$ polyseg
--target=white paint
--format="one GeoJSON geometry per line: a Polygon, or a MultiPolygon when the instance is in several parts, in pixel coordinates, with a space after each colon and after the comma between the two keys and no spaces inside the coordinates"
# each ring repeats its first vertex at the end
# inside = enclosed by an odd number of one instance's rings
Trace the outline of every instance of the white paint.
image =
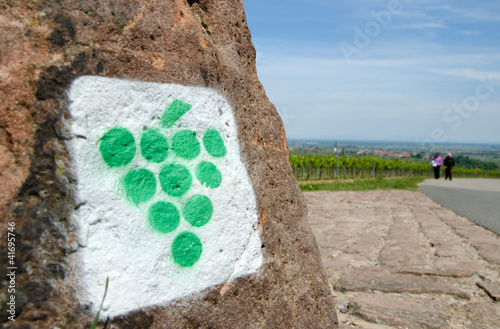
{"type": "Polygon", "coordinates": [[[254,192],[245,168],[241,160],[236,124],[228,101],[211,89],[165,84],[138,82],[88,76],[77,79],[72,85],[69,93],[71,118],[68,123],[73,137],[68,143],[74,164],[77,181],[76,191],[78,203],[85,203],[73,215],[79,229],[78,269],[80,278],[79,298],[82,304],[92,304],[92,310],[96,313],[103,295],[105,280],[109,277],[108,291],[101,318],[120,315],[142,307],[166,303],[231,279],[253,273],[259,269],[262,263],[261,242],[257,232],[258,216],[254,192]],[[156,195],[144,205],[135,206],[126,200],[120,186],[120,179],[132,168],[147,168],[157,174],[161,165],[148,163],[141,157],[139,141],[143,127],[157,128],[168,138],[170,146],[174,132],[183,129],[195,130],[201,146],[201,154],[194,160],[179,159],[170,149],[167,159],[162,163],[176,162],[186,165],[193,175],[193,186],[182,198],[169,197],[158,185],[156,195]],[[182,217],[179,227],[172,233],[162,234],[152,231],[147,224],[147,208],[156,201],[163,200],[174,203],[180,211],[179,204],[194,194],[203,194],[210,198],[214,207],[213,217],[205,226],[199,228],[191,227],[182,217]],[[127,128],[135,137],[137,149],[132,163],[120,168],[108,168],[99,151],[99,139],[110,129],[117,126],[127,128]],[[183,268],[173,262],[170,249],[173,239],[182,231],[194,232],[204,244],[201,257],[193,267],[183,268]],[[194,175],[195,165],[204,160],[214,163],[223,175],[222,184],[214,190],[202,187],[194,175]],[[226,156],[216,159],[210,156],[203,147],[202,136],[210,128],[216,128],[224,140],[227,151],[226,156]],[[192,108],[170,129],[163,129],[160,124],[161,115],[175,99],[191,104],[192,108]]]}

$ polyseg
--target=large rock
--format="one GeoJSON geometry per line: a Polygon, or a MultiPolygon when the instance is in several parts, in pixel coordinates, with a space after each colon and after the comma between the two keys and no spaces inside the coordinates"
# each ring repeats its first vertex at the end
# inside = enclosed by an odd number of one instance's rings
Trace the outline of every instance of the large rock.
{"type": "Polygon", "coordinates": [[[92,1],[71,0],[21,1],[11,0],[1,3],[0,36],[0,95],[3,101],[0,110],[0,195],[2,263],[2,289],[0,300],[6,328],[89,328],[104,293],[105,278],[109,278],[109,286],[101,317],[102,325],[109,314],[107,328],[332,328],[338,327],[332,296],[319,257],[318,249],[306,220],[306,206],[290,169],[284,128],[256,75],[255,54],[241,1],[224,0],[92,1]],[[168,206],[183,209],[167,223],[155,220],[155,212],[166,217],[168,206]],[[15,259],[7,250],[8,232],[15,235],[15,259]],[[184,164],[193,188],[183,180],[171,182],[183,175],[177,164],[184,164]],[[152,208],[152,201],[172,201],[152,208]],[[16,313],[15,321],[8,320],[10,308],[16,313]],[[163,138],[167,140],[168,147],[161,148],[163,138]],[[15,307],[6,305],[14,297],[15,307]]]}

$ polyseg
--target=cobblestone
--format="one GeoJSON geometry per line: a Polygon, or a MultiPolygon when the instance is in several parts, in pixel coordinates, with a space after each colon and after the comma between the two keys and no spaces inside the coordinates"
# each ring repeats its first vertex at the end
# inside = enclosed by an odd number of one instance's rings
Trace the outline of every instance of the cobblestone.
{"type": "Polygon", "coordinates": [[[336,297],[337,305],[342,306],[343,312],[338,312],[340,328],[368,328],[372,329],[393,328],[500,328],[500,306],[498,302],[500,282],[500,240],[497,235],[442,207],[417,191],[388,191],[346,192],[304,192],[309,210],[309,221],[317,240],[328,278],[336,297]]]}

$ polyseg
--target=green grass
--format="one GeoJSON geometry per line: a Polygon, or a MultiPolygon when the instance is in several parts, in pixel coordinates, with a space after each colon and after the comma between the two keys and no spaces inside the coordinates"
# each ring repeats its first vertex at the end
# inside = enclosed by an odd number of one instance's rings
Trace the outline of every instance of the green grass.
{"type": "Polygon", "coordinates": [[[409,178],[385,179],[380,178],[369,180],[357,180],[353,182],[342,182],[318,184],[299,185],[302,191],[321,191],[319,190],[328,191],[363,191],[381,189],[395,189],[417,191],[419,183],[423,182],[427,178],[413,177],[409,178]]]}
{"type": "Polygon", "coordinates": [[[98,322],[98,320],[102,306],[106,296],[108,287],[108,281],[109,277],[107,277],[106,280],[105,288],[103,297],[98,311],[94,319],[94,320],[89,329],[96,329],[98,322]]]}

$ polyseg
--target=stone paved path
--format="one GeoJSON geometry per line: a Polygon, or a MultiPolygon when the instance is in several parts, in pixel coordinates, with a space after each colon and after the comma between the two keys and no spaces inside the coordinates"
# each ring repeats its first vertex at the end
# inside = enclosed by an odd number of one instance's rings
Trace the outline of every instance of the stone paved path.
{"type": "Polygon", "coordinates": [[[344,192],[304,192],[309,210],[309,221],[317,240],[328,278],[336,297],[340,328],[450,328],[489,329],[500,328],[500,238],[495,234],[442,207],[419,192],[401,191],[344,192]]]}

